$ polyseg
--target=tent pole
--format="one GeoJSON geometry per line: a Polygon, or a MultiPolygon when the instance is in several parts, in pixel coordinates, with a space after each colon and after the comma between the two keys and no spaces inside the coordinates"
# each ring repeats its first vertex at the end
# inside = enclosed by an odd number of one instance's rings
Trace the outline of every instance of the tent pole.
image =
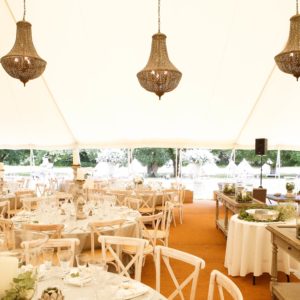
{"type": "Polygon", "coordinates": [[[175,148],[175,171],[176,183],[178,180],[178,148],[175,148]]]}

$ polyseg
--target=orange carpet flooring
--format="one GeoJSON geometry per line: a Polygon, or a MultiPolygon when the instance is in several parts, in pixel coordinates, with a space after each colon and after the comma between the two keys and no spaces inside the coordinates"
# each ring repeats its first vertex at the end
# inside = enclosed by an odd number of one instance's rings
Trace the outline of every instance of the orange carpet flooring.
{"type": "MultiPolygon", "coordinates": [[[[206,266],[200,273],[197,286],[197,294],[196,299],[207,299],[210,272],[215,268],[227,275],[227,270],[224,266],[224,262],[226,245],[226,240],[223,234],[215,226],[215,202],[211,200],[204,200],[198,203],[188,204],[184,204],[184,221],[182,225],[178,224],[175,228],[172,224],[170,234],[169,247],[181,250],[195,255],[205,260],[206,266]]],[[[230,277],[239,287],[244,297],[244,300],[258,300],[271,299],[269,288],[270,275],[266,274],[256,278],[256,285],[252,285],[252,275],[250,273],[245,277],[230,277]]],[[[155,289],[155,270],[153,261],[151,256],[148,256],[142,274],[142,281],[155,289]]],[[[167,270],[162,268],[162,278],[161,293],[166,297],[170,295],[175,288],[168,274],[167,270]]],[[[175,275],[182,281],[187,277],[189,269],[181,263],[173,262],[175,275]]],[[[279,273],[279,281],[285,281],[286,278],[284,274],[279,273]]],[[[185,294],[185,299],[190,299],[187,297],[189,290],[189,285],[185,294]]],[[[295,281],[294,277],[291,277],[291,281],[295,281]]],[[[176,299],[180,299],[178,296],[176,299]]]]}

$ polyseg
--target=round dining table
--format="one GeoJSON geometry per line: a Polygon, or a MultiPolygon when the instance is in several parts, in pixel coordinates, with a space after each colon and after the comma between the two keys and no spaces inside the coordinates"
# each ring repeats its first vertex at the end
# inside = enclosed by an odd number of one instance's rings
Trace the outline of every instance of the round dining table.
{"type": "MultiPolygon", "coordinates": [[[[245,276],[252,272],[254,276],[259,276],[265,273],[271,274],[272,260],[272,251],[271,234],[266,228],[267,224],[272,224],[272,222],[251,222],[239,219],[237,214],[232,216],[229,223],[229,227],[227,239],[225,258],[225,266],[228,270],[228,274],[232,276],[245,276]]],[[[281,271],[287,274],[300,271],[300,264],[287,253],[279,249],[278,252],[278,271],[281,271]]],[[[296,220],[286,221],[286,224],[294,224],[296,220]]],[[[279,224],[279,222],[275,222],[274,223],[279,224]]]]}
{"type": "Polygon", "coordinates": [[[66,280],[66,277],[62,277],[58,267],[54,267],[43,275],[38,282],[34,293],[33,300],[39,300],[44,290],[50,287],[57,287],[62,293],[64,297],[64,300],[74,299],[79,300],[123,300],[129,299],[140,300],[168,300],[165,297],[150,287],[138,281],[124,277],[114,273],[103,271],[99,274],[91,276],[90,280],[84,280],[84,284],[80,284],[80,281],[74,280],[66,280]]]}
{"type": "Polygon", "coordinates": [[[20,228],[25,223],[50,224],[64,224],[64,229],[62,233],[62,237],[75,237],[80,240],[79,251],[90,249],[91,247],[90,240],[91,242],[89,222],[98,221],[106,221],[118,219],[123,219],[125,220],[121,227],[113,226],[112,227],[108,226],[103,229],[103,234],[108,235],[114,235],[116,230],[118,229],[118,236],[135,237],[139,237],[140,234],[137,220],[140,216],[139,212],[125,207],[116,206],[114,207],[104,207],[93,210],[93,212],[90,216],[88,210],[86,213],[86,218],[84,219],[77,220],[75,216],[75,210],[70,213],[66,213],[59,209],[41,210],[31,211],[22,211],[12,218],[15,227],[20,228]]]}

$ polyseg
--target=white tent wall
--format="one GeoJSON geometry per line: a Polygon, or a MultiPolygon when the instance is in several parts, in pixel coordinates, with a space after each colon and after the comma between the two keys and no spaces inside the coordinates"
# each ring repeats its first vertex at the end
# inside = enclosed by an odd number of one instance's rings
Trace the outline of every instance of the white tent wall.
{"type": "MultiPolygon", "coordinates": [[[[39,55],[48,62],[43,77],[27,83],[24,89],[22,83],[10,77],[0,67],[0,83],[2,116],[0,120],[0,148],[35,148],[46,149],[116,147],[191,147],[214,148],[254,148],[254,138],[268,138],[270,149],[300,149],[297,113],[300,106],[300,85],[293,77],[274,69],[274,56],[282,50],[289,33],[289,19],[295,12],[295,1],[277,0],[217,0],[213,1],[195,0],[161,0],[162,32],[166,34],[170,59],[183,74],[182,80],[176,90],[163,96],[161,101],[154,95],[141,88],[135,74],[145,66],[150,52],[151,37],[157,30],[157,1],[153,0],[27,0],[27,20],[32,24],[33,40],[39,55]]],[[[12,47],[15,37],[15,21],[22,18],[23,0],[0,0],[0,56],[5,55],[12,47]]]]}

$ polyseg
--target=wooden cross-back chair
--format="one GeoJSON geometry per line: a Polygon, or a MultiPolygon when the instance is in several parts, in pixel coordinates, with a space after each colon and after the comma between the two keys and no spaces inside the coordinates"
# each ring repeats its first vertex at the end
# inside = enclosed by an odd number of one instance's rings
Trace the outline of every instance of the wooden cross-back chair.
{"type": "Polygon", "coordinates": [[[64,229],[64,224],[37,224],[34,223],[30,224],[22,224],[22,228],[25,230],[35,231],[42,232],[48,234],[49,238],[53,238],[51,239],[57,238],[61,238],[62,232],[64,229]]]}
{"type": "Polygon", "coordinates": [[[36,196],[35,192],[32,190],[26,190],[22,191],[16,191],[15,194],[15,198],[13,207],[10,211],[10,214],[11,216],[16,214],[22,206],[21,198],[25,198],[34,197],[36,196]]]}
{"type": "Polygon", "coordinates": [[[218,270],[213,270],[211,273],[210,278],[208,296],[207,300],[212,300],[214,299],[214,295],[215,287],[217,288],[220,300],[225,300],[223,290],[224,288],[231,296],[233,300],[243,300],[243,297],[241,292],[237,285],[230,279],[218,270]]]}
{"type": "Polygon", "coordinates": [[[166,247],[162,246],[156,246],[154,250],[155,256],[156,278],[156,290],[160,293],[160,287],[161,279],[160,275],[161,271],[161,261],[163,261],[173,282],[176,288],[167,298],[170,300],[174,299],[178,295],[181,300],[185,300],[182,290],[191,282],[190,300],[195,300],[196,294],[197,282],[200,270],[205,267],[205,261],[198,257],[188,253],[171,248],[166,247]],[[189,265],[193,266],[193,270],[180,284],[174,273],[174,271],[170,263],[170,258],[176,260],[181,261],[189,265]]]}
{"type": "Polygon", "coordinates": [[[124,205],[131,209],[138,210],[139,210],[142,200],[137,198],[130,197],[126,197],[124,200],[124,205]]]}
{"type": "MultiPolygon", "coordinates": [[[[143,255],[145,256],[149,254],[153,255],[154,247],[156,246],[157,238],[157,234],[163,215],[162,211],[159,213],[154,215],[146,216],[141,216],[138,220],[139,225],[139,229],[142,234],[143,238],[148,240],[149,244],[144,248],[143,255]],[[152,225],[151,229],[148,228],[149,224],[153,224],[152,225]]],[[[130,246],[124,246],[123,248],[123,252],[126,253],[131,256],[135,254],[137,250],[136,247],[130,246]]]]}
{"type": "Polygon", "coordinates": [[[10,202],[8,201],[0,201],[0,217],[3,218],[9,218],[10,216],[10,202]]]}
{"type": "Polygon", "coordinates": [[[103,236],[103,235],[99,237],[99,241],[102,247],[102,257],[105,262],[107,253],[110,253],[114,259],[117,265],[117,270],[119,274],[124,276],[130,278],[129,270],[134,264],[135,268],[135,275],[134,279],[140,281],[141,281],[141,273],[142,269],[143,257],[144,248],[148,245],[148,241],[143,239],[129,237],[111,236],[103,236]],[[131,259],[124,265],[122,258],[122,246],[132,246],[136,248],[136,253],[130,256],[131,259]]]}
{"type": "Polygon", "coordinates": [[[155,210],[156,200],[157,197],[155,192],[153,191],[145,191],[141,192],[136,192],[136,197],[142,200],[140,205],[139,212],[143,215],[148,215],[155,214],[155,210]]]}
{"type": "Polygon", "coordinates": [[[44,248],[56,248],[58,253],[60,250],[69,249],[71,250],[72,254],[72,262],[71,264],[73,267],[74,263],[74,258],[76,254],[77,251],[76,251],[80,243],[80,240],[77,238],[60,238],[56,239],[50,239],[41,247],[44,248]]]}
{"type": "Polygon", "coordinates": [[[5,249],[14,249],[15,242],[14,233],[13,235],[14,225],[12,221],[13,220],[8,219],[0,218],[0,233],[1,231],[3,235],[3,239],[1,247],[5,249]]]}
{"type": "MultiPolygon", "coordinates": [[[[95,259],[95,235],[97,235],[97,237],[101,236],[105,230],[109,230],[110,228],[114,231],[116,235],[120,233],[121,227],[125,221],[124,219],[114,219],[116,220],[94,221],[89,223],[89,226],[91,230],[91,254],[94,259],[95,259]]],[[[114,259],[110,259],[111,262],[114,259]]]]}

